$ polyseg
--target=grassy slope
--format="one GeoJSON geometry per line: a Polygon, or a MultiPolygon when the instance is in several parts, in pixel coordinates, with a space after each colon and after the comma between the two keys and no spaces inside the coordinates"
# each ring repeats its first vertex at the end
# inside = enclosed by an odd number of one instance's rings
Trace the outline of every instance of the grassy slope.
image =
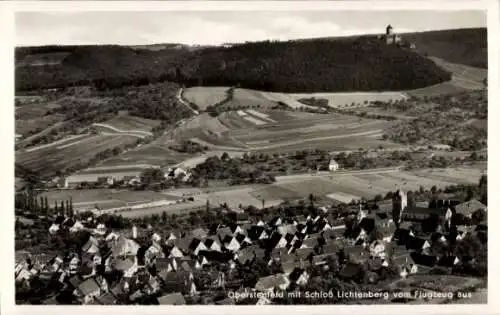
{"type": "Polygon", "coordinates": [[[476,28],[472,29],[448,30],[416,33],[410,33],[402,35],[405,40],[415,43],[418,51],[427,55],[440,58],[452,63],[456,63],[481,68],[487,68],[487,62],[488,58],[487,49],[487,32],[486,28],[476,28]]]}

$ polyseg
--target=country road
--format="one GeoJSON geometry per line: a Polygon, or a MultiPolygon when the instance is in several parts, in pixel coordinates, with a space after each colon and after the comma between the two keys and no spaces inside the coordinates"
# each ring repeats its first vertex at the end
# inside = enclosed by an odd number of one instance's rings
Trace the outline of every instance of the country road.
{"type": "Polygon", "coordinates": [[[298,174],[278,176],[275,177],[277,183],[290,182],[294,182],[302,180],[305,180],[317,177],[329,177],[333,176],[337,177],[340,176],[359,175],[376,174],[397,172],[402,169],[399,167],[393,167],[389,168],[382,168],[363,170],[339,171],[334,172],[324,171],[317,172],[311,173],[298,174]]]}
{"type": "Polygon", "coordinates": [[[94,123],[93,126],[101,127],[110,129],[117,132],[117,133],[130,134],[137,134],[137,133],[141,134],[145,136],[150,136],[154,135],[150,132],[142,130],[122,130],[110,125],[101,123],[94,123]]]}
{"type": "Polygon", "coordinates": [[[182,98],[183,90],[185,89],[181,88],[180,87],[178,94],[177,93],[177,98],[181,104],[182,103],[185,106],[196,115],[199,115],[199,112],[191,107],[191,105],[182,98]]]}

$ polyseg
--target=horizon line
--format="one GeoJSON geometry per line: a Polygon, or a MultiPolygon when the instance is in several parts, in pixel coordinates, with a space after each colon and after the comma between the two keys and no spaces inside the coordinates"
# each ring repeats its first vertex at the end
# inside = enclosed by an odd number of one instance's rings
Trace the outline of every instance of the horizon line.
{"type": "MultiPolygon", "coordinates": [[[[383,35],[385,34],[381,32],[382,33],[372,33],[348,35],[332,36],[310,37],[291,39],[286,40],[266,39],[257,40],[253,41],[235,42],[208,45],[200,44],[175,43],[173,42],[162,42],[146,44],[106,44],[102,43],[88,44],[54,44],[32,45],[18,45],[14,46],[15,49],[20,48],[28,48],[51,47],[78,47],[101,46],[130,47],[130,48],[137,47],[141,47],[165,45],[180,45],[190,47],[218,47],[226,45],[237,45],[251,43],[257,43],[269,41],[280,42],[285,42],[320,39],[327,39],[344,38],[368,36],[383,35]]],[[[486,25],[481,27],[466,27],[443,29],[439,29],[418,31],[397,33],[402,35],[409,34],[416,34],[437,32],[446,31],[471,30],[472,29],[488,29],[486,25]]]]}

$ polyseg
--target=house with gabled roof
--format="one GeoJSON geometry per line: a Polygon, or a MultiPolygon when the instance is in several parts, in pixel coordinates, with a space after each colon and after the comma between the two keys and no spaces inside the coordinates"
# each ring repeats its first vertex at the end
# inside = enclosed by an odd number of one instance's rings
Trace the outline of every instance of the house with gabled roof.
{"type": "Polygon", "coordinates": [[[169,242],[169,245],[172,246],[172,245],[178,248],[183,254],[187,254],[190,253],[190,247],[192,243],[193,239],[194,238],[188,237],[182,237],[169,242]]]}
{"type": "Polygon", "coordinates": [[[384,241],[378,240],[374,240],[369,246],[370,255],[373,257],[384,258],[385,258],[386,254],[386,244],[384,241]]]}
{"type": "Polygon", "coordinates": [[[266,292],[281,291],[285,290],[289,287],[290,283],[287,277],[283,274],[275,274],[277,275],[272,275],[260,278],[257,282],[255,286],[255,290],[261,292],[266,292]]]}
{"type": "Polygon", "coordinates": [[[432,267],[436,265],[438,260],[436,256],[430,254],[424,251],[420,252],[415,252],[411,253],[411,256],[414,261],[419,267],[421,270],[420,266],[432,267]]]}
{"type": "Polygon", "coordinates": [[[315,255],[312,257],[312,261],[311,264],[315,266],[322,266],[327,264],[330,259],[334,260],[338,262],[338,255],[335,253],[328,253],[326,254],[315,255]]]}
{"type": "Polygon", "coordinates": [[[485,205],[476,199],[470,199],[472,200],[457,205],[454,207],[455,211],[455,213],[460,214],[466,217],[471,218],[473,213],[478,210],[486,210],[487,208],[485,205]]]}
{"type": "Polygon", "coordinates": [[[391,259],[391,263],[398,268],[399,274],[402,278],[406,278],[408,275],[417,273],[418,269],[417,265],[414,261],[409,252],[400,255],[394,256],[391,259]]]}
{"type": "Polygon", "coordinates": [[[269,236],[266,230],[263,226],[253,225],[255,226],[251,226],[247,231],[247,234],[250,239],[250,240],[255,241],[265,239],[269,237],[269,236]]]}
{"type": "Polygon", "coordinates": [[[263,220],[259,220],[256,224],[258,226],[265,226],[266,224],[263,220]]]}
{"type": "Polygon", "coordinates": [[[231,235],[243,234],[246,235],[247,233],[247,231],[238,224],[229,224],[229,226],[228,226],[231,232],[231,235]]]}
{"type": "Polygon", "coordinates": [[[310,248],[314,249],[318,247],[320,244],[320,236],[316,234],[317,235],[311,235],[302,240],[299,247],[297,248],[310,248]]]}
{"type": "Polygon", "coordinates": [[[136,263],[134,258],[130,257],[126,257],[124,258],[118,258],[114,260],[113,267],[116,271],[117,270],[124,272],[125,274],[129,272],[134,266],[136,263]]]}
{"type": "Polygon", "coordinates": [[[100,252],[99,251],[98,243],[93,237],[89,237],[91,238],[84,244],[82,248],[82,252],[87,254],[90,255],[94,255],[100,252]]]}
{"type": "Polygon", "coordinates": [[[164,295],[158,298],[158,304],[161,305],[185,305],[186,301],[183,295],[179,292],[174,292],[176,293],[172,293],[164,295]]]}
{"type": "Polygon", "coordinates": [[[277,216],[273,218],[269,221],[268,225],[272,227],[276,227],[281,225],[282,223],[283,225],[283,218],[279,217],[281,216],[277,216]]]}
{"type": "Polygon", "coordinates": [[[191,271],[187,271],[179,269],[179,271],[175,272],[170,272],[163,275],[162,279],[164,292],[166,293],[179,292],[183,294],[187,294],[194,295],[197,291],[196,285],[193,281],[193,275],[191,271]]]}
{"type": "Polygon", "coordinates": [[[94,278],[88,278],[88,279],[80,283],[77,288],[80,295],[82,296],[84,303],[87,303],[95,298],[101,294],[101,289],[99,285],[95,280],[94,278]]]}
{"type": "Polygon", "coordinates": [[[110,291],[111,292],[107,292],[97,297],[96,298],[96,299],[100,304],[105,305],[112,305],[117,304],[117,297],[110,291]]]}
{"type": "Polygon", "coordinates": [[[440,266],[449,267],[453,267],[459,264],[461,261],[459,257],[455,255],[448,255],[440,258],[437,263],[440,266]]]}
{"type": "Polygon", "coordinates": [[[339,273],[339,277],[346,280],[356,280],[360,278],[363,273],[363,269],[361,265],[361,264],[350,262],[349,262],[343,266],[339,273]]]}
{"type": "Polygon", "coordinates": [[[297,215],[299,216],[295,216],[294,221],[294,225],[303,224],[305,224],[307,221],[306,217],[303,215],[297,215]]]}
{"type": "Polygon", "coordinates": [[[169,233],[166,238],[166,243],[170,243],[169,242],[179,238],[181,237],[180,233],[177,233],[173,231],[169,233]]]}
{"type": "Polygon", "coordinates": [[[324,220],[320,220],[315,224],[315,228],[314,230],[318,232],[322,232],[324,231],[331,230],[332,228],[332,227],[328,222],[326,219],[322,219],[324,220]]]}
{"type": "Polygon", "coordinates": [[[276,232],[273,232],[271,236],[268,240],[267,244],[269,249],[282,248],[286,247],[288,244],[286,237],[276,232]]]}
{"type": "Polygon", "coordinates": [[[208,234],[208,230],[200,228],[197,228],[193,230],[192,229],[191,233],[190,233],[193,238],[202,239],[204,239],[208,234]]]}
{"type": "Polygon", "coordinates": [[[194,255],[198,255],[199,251],[203,250],[207,250],[207,248],[204,243],[201,239],[196,238],[194,239],[193,239],[189,247],[189,249],[194,255]]]}
{"type": "Polygon", "coordinates": [[[288,276],[288,278],[289,282],[294,284],[298,286],[305,286],[308,282],[310,277],[308,273],[305,269],[299,268],[295,268],[288,276]]]}
{"type": "Polygon", "coordinates": [[[325,242],[319,249],[320,253],[326,254],[333,253],[337,254],[345,247],[345,243],[342,240],[338,239],[333,239],[335,240],[329,239],[331,240],[325,240],[325,242]]]}
{"type": "Polygon", "coordinates": [[[117,241],[112,244],[111,248],[112,254],[114,257],[125,256],[135,256],[140,247],[141,246],[134,241],[134,240],[126,238],[122,236],[120,236],[117,241]]]}
{"type": "Polygon", "coordinates": [[[356,263],[362,263],[366,261],[369,257],[369,252],[362,246],[347,246],[342,249],[341,253],[342,253],[344,258],[351,262],[356,263]]]}
{"type": "Polygon", "coordinates": [[[155,241],[152,245],[147,248],[144,254],[145,264],[150,264],[154,259],[158,258],[165,257],[165,255],[163,251],[163,248],[157,243],[155,241]]]}
{"type": "Polygon", "coordinates": [[[233,234],[230,228],[228,227],[221,227],[223,228],[219,228],[216,233],[222,243],[227,236],[232,236],[233,234]]]}
{"type": "Polygon", "coordinates": [[[215,251],[219,251],[219,253],[222,249],[222,246],[218,237],[216,236],[210,236],[204,240],[204,244],[207,249],[208,250],[215,251]]]}
{"type": "Polygon", "coordinates": [[[277,248],[273,248],[270,253],[270,262],[272,261],[276,261],[274,262],[280,261],[282,256],[288,253],[288,249],[285,247],[281,247],[277,248]]]}
{"type": "Polygon", "coordinates": [[[284,235],[290,234],[293,235],[296,233],[297,233],[297,228],[295,225],[291,224],[283,224],[276,227],[276,230],[279,234],[284,235]]]}
{"type": "Polygon", "coordinates": [[[120,235],[119,233],[115,231],[112,231],[106,235],[105,240],[107,242],[113,242],[117,240],[118,240],[118,239],[120,235]]]}
{"type": "Polygon", "coordinates": [[[407,242],[406,245],[406,246],[408,250],[421,251],[430,248],[431,244],[426,240],[421,238],[415,237],[410,237],[407,242]]]}
{"type": "Polygon", "coordinates": [[[174,245],[169,246],[166,247],[166,251],[165,256],[169,258],[180,258],[184,256],[183,252],[176,246],[174,245]]]}

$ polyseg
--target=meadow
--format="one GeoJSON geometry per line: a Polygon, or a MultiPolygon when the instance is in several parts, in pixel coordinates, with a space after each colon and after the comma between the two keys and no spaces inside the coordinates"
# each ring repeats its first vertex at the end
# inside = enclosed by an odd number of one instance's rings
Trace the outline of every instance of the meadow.
{"type": "Polygon", "coordinates": [[[361,147],[368,149],[381,147],[398,147],[398,145],[381,139],[384,130],[391,122],[369,119],[364,119],[352,116],[337,114],[316,114],[305,112],[295,112],[275,110],[269,110],[247,109],[248,110],[226,111],[215,117],[213,117],[205,113],[196,117],[172,132],[172,141],[192,140],[212,150],[241,151],[272,152],[287,152],[299,150],[308,147],[332,150],[357,150],[361,147]]]}
{"type": "Polygon", "coordinates": [[[137,140],[137,137],[124,135],[95,135],[87,134],[85,135],[71,136],[61,141],[38,147],[31,148],[27,150],[18,150],[15,155],[16,163],[28,168],[33,171],[40,173],[43,176],[53,176],[59,171],[64,172],[68,169],[76,169],[94,159],[96,155],[104,151],[117,147],[134,144],[137,140]]]}
{"type": "Polygon", "coordinates": [[[208,106],[212,106],[219,103],[223,101],[227,98],[227,91],[230,87],[209,87],[198,86],[194,87],[186,88],[183,92],[182,97],[192,104],[196,104],[200,110],[205,110],[208,106]]]}
{"type": "Polygon", "coordinates": [[[477,184],[481,175],[486,173],[485,165],[471,167],[449,168],[443,169],[427,169],[415,171],[407,171],[397,170],[389,171],[385,170],[379,172],[372,170],[365,172],[356,172],[334,173],[327,175],[316,176],[313,174],[308,177],[300,176],[293,180],[286,180],[282,181],[278,179],[276,183],[254,192],[254,193],[264,197],[271,197],[277,199],[289,199],[294,196],[306,198],[311,194],[318,196],[326,196],[333,200],[341,202],[349,202],[353,199],[371,198],[379,194],[384,196],[390,191],[394,191],[400,188],[406,190],[417,190],[422,186],[428,190],[433,186],[440,188],[456,184],[477,184]]]}
{"type": "Polygon", "coordinates": [[[238,88],[234,89],[232,98],[219,107],[218,108],[222,110],[230,110],[246,108],[256,108],[267,109],[275,107],[277,103],[265,97],[265,93],[261,92],[262,91],[247,89],[238,88]]]}
{"type": "Polygon", "coordinates": [[[414,171],[404,171],[396,169],[387,169],[359,171],[343,171],[336,173],[305,174],[279,177],[276,183],[267,185],[263,184],[238,187],[178,189],[167,190],[160,193],[152,192],[121,191],[107,190],[69,191],[49,192],[51,198],[60,200],[72,196],[73,202],[83,207],[93,206],[96,202],[102,207],[110,208],[130,203],[135,200],[139,203],[145,203],[161,199],[174,200],[191,196],[195,200],[187,202],[169,205],[149,207],[120,212],[124,217],[137,217],[163,213],[182,213],[205,208],[207,201],[212,206],[226,203],[231,208],[238,210],[240,206],[247,206],[251,205],[259,209],[279,204],[284,201],[302,198],[308,198],[311,193],[316,197],[325,197],[334,202],[342,202],[346,203],[363,198],[370,199],[378,195],[384,196],[390,191],[394,191],[401,188],[407,191],[412,190],[418,190],[422,185],[426,190],[434,186],[442,189],[449,185],[462,184],[477,184],[481,175],[486,172],[485,166],[477,165],[470,167],[465,167],[441,169],[429,169],[414,171]]]}
{"type": "Polygon", "coordinates": [[[107,132],[136,134],[144,137],[153,135],[151,131],[152,129],[160,124],[160,120],[155,120],[142,118],[128,115],[120,115],[108,120],[101,123],[94,123],[93,126],[100,131],[107,132]]]}
{"type": "Polygon", "coordinates": [[[174,196],[152,191],[135,191],[125,190],[103,189],[93,189],[91,190],[57,190],[46,192],[41,195],[43,197],[47,197],[48,202],[51,206],[55,202],[65,201],[71,199],[75,210],[81,210],[94,209],[96,205],[101,209],[106,209],[118,207],[123,207],[167,200],[178,200],[179,198],[174,196]]]}

